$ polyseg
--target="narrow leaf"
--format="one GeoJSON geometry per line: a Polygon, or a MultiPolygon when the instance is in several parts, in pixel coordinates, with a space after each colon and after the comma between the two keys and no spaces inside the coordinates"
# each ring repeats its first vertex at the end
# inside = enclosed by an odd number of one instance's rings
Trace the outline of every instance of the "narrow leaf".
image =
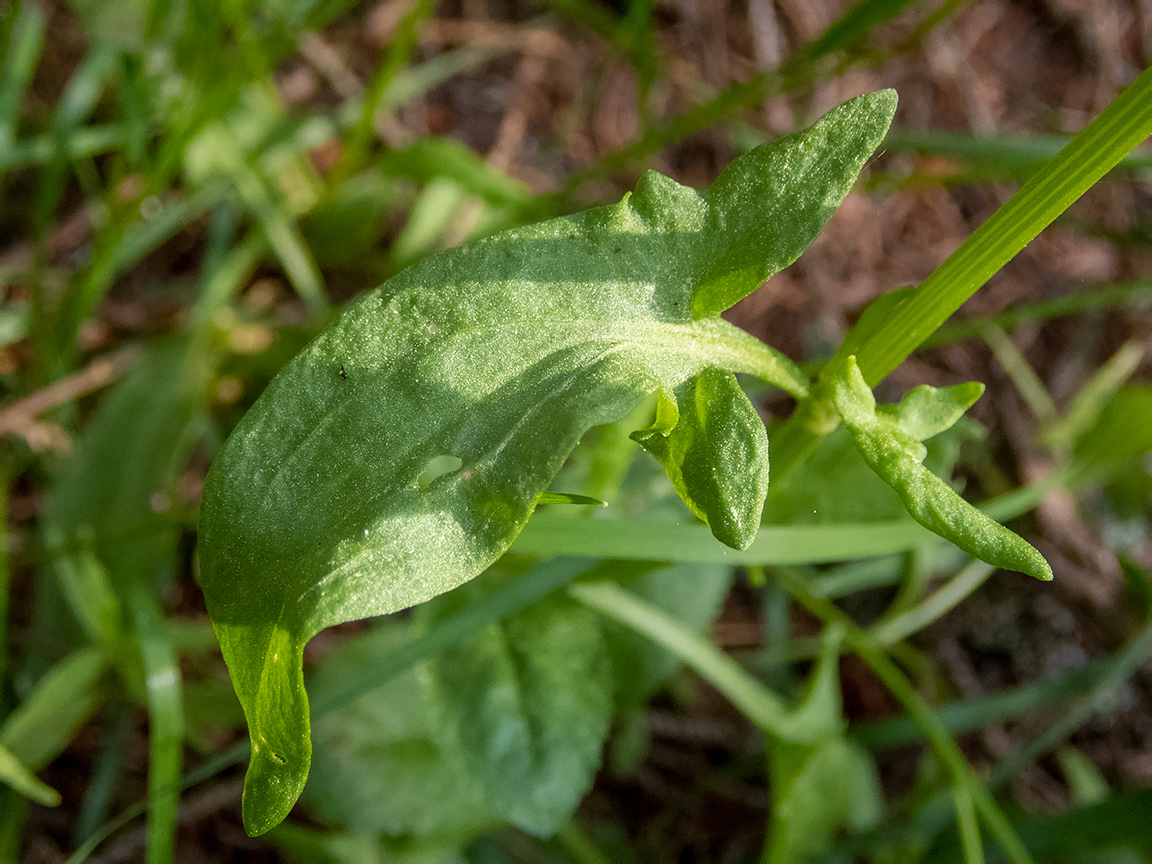
{"type": "Polygon", "coordinates": [[[895,106],[895,93],[886,91],[857,98],[832,111],[810,129],[757,149],[733,164],[709,192],[698,193],[650,171],[621,203],[511,231],[429,258],[348,307],[343,316],[284,369],[240,424],[217,458],[206,482],[201,521],[200,573],[208,607],[249,726],[253,744],[244,802],[245,828],[259,834],[282,820],[303,787],[310,758],[308,710],[301,669],[303,644],[325,626],[417,605],[476,576],[505,551],[586,429],[623,416],[654,390],[671,391],[708,367],[752,374],[801,396],[807,388],[788,360],[721,319],[718,314],[796,257],[830,215],[887,129],[895,106]],[[420,475],[439,456],[459,459],[460,467],[421,486],[420,475]]]}
{"type": "Polygon", "coordinates": [[[833,401],[868,465],[897,492],[911,515],[928,529],[950,541],[973,556],[1001,568],[1023,572],[1045,581],[1052,578],[1051,568],[1034,547],[963,500],[951,487],[921,464],[927,452],[920,440],[948,428],[980,394],[983,385],[966,384],[944,389],[921,387],[911,391],[899,405],[877,408],[874,397],[852,356],[832,376],[833,401]]]}
{"type": "Polygon", "coordinates": [[[602,507],[607,506],[606,502],[596,498],[584,495],[569,493],[545,492],[538,498],[537,505],[548,504],[561,504],[602,507]]]}
{"type": "Polygon", "coordinates": [[[107,659],[96,649],[87,649],[78,652],[55,665],[37,684],[25,700],[8,716],[0,730],[0,745],[6,748],[30,770],[38,771],[46,766],[69,745],[81,727],[103,702],[105,697],[104,679],[108,669],[107,659]]]}
{"type": "Polygon", "coordinates": [[[512,553],[544,557],[563,555],[629,560],[742,565],[813,564],[874,557],[917,548],[933,538],[923,527],[909,519],[818,525],[767,526],[759,530],[753,543],[744,551],[733,550],[716,543],[705,526],[685,524],[667,519],[575,519],[542,514],[533,517],[511,547],[512,553]]]}
{"type": "Polygon", "coordinates": [[[0,744],[0,780],[27,798],[45,806],[54,807],[60,805],[61,797],[57,791],[42,782],[5,747],[0,744]]]}

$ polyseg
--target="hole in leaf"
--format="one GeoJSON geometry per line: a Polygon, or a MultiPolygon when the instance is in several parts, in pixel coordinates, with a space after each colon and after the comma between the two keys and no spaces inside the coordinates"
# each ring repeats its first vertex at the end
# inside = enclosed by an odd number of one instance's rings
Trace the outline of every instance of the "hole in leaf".
{"type": "Polygon", "coordinates": [[[286,764],[287,760],[282,756],[274,751],[269,751],[269,755],[272,760],[278,764],[282,765],[286,764]]]}
{"type": "Polygon", "coordinates": [[[460,457],[449,455],[440,455],[432,458],[427,464],[417,479],[417,484],[421,490],[425,489],[440,477],[456,471],[462,467],[463,461],[460,457]]]}

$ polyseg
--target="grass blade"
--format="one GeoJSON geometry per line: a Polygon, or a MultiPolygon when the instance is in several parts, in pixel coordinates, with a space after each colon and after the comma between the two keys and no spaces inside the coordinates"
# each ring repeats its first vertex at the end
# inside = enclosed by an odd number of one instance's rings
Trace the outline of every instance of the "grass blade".
{"type": "Polygon", "coordinates": [[[577,519],[543,513],[531,518],[510,549],[511,553],[536,556],[570,555],[575,556],[688,563],[724,563],[734,565],[809,564],[878,556],[911,549],[935,538],[932,534],[911,521],[815,526],[764,527],[759,530],[753,543],[744,551],[734,550],[716,541],[707,526],[649,519],[623,520],[597,519],[577,519]]]}
{"type": "Polygon", "coordinates": [[[857,352],[857,361],[868,384],[874,386],[898,365],[970,297],[1050,223],[1152,133],[1152,68],[1145,71],[1070,143],[1023,186],[920,284],[917,292],[898,307],[857,352]]]}
{"type": "MultiPolygon", "coordinates": [[[[32,3],[21,6],[11,30],[6,48],[7,60],[3,69],[3,77],[0,81],[0,154],[8,152],[14,144],[20,106],[25,91],[33,76],[38,62],[44,34],[44,15],[38,6],[32,3]]],[[[4,168],[0,164],[0,179],[4,168]]]]}
{"type": "Polygon", "coordinates": [[[173,860],[177,822],[178,791],[181,772],[183,731],[182,681],[176,654],[158,604],[145,588],[137,587],[129,598],[144,668],[149,718],[149,736],[150,756],[148,774],[149,803],[146,859],[149,864],[164,864],[173,860]]]}
{"type": "Polygon", "coordinates": [[[119,124],[102,124],[83,127],[76,130],[61,142],[56,134],[44,133],[14,142],[6,149],[0,149],[0,172],[43,165],[57,159],[74,160],[92,157],[118,148],[125,143],[125,128],[119,124]]]}
{"type": "MultiPolygon", "coordinates": [[[[954,157],[985,165],[1002,175],[1027,177],[1045,161],[1057,155],[1069,142],[1069,138],[1044,135],[997,137],[932,130],[927,131],[901,127],[892,129],[884,143],[887,150],[954,157]]],[[[1128,153],[1118,165],[1134,170],[1146,170],[1152,168],[1152,154],[1145,152],[1128,153]]]]}
{"type": "Polygon", "coordinates": [[[104,701],[102,682],[108,667],[107,659],[97,650],[87,649],[74,654],[53,667],[37,684],[32,692],[8,718],[0,730],[0,744],[8,749],[30,770],[40,771],[71,742],[80,728],[104,701]]]}
{"type": "Polygon", "coordinates": [[[1057,317],[1097,309],[1128,304],[1135,308],[1146,308],[1152,304],[1152,282],[1143,281],[1131,283],[1093,286],[1054,299],[1013,307],[990,317],[946,323],[922,343],[925,348],[982,336],[989,326],[1009,329],[1020,323],[1041,323],[1057,317]]]}
{"type": "Polygon", "coordinates": [[[41,781],[6,748],[0,744],[0,782],[4,783],[29,799],[45,806],[54,807],[60,805],[61,797],[57,791],[41,781]]]}

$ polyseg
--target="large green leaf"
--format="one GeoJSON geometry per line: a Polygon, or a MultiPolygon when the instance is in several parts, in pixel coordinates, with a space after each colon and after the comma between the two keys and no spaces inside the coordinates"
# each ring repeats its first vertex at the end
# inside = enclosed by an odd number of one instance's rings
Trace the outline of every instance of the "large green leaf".
{"type": "Polygon", "coordinates": [[[952,427],[983,392],[983,384],[973,383],[938,389],[925,385],[912,389],[898,404],[879,406],[852,356],[834,371],[832,382],[833,401],[868,466],[896,491],[907,510],[922,525],[977,558],[1001,568],[1019,571],[1049,581],[1053,573],[1042,555],[1025,540],[975,508],[922,464],[928,452],[922,441],[952,427]]]}
{"type": "Polygon", "coordinates": [[[301,669],[303,644],[325,626],[412,606],[472,579],[504,552],[585,430],[622,416],[655,390],[669,392],[710,367],[753,374],[801,395],[806,387],[789,361],[720,319],[719,314],[798,256],[838,205],[889,125],[897,101],[891,90],[852,99],[803,132],[754,150],[729,166],[703,194],[650,171],[621,203],[511,231],[436,256],[398,275],[348,308],[342,317],[285,368],[239,425],[213,465],[205,487],[201,526],[201,580],[212,619],[250,728],[252,752],[244,800],[245,826],[257,834],[282,820],[305,782],[310,758],[308,711],[301,669]],[[457,469],[421,484],[426,465],[445,456],[459,460],[457,469]]]}

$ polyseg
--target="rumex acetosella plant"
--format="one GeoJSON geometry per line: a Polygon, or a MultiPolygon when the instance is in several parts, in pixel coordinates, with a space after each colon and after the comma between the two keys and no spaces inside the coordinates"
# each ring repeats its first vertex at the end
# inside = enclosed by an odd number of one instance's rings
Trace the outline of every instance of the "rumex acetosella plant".
{"type": "Polygon", "coordinates": [[[236,429],[214,462],[205,487],[200,526],[200,581],[250,732],[252,749],[243,802],[245,826],[256,835],[283,821],[308,779],[312,743],[302,663],[304,644],[324,627],[412,607],[460,586],[485,571],[507,551],[587,429],[623,418],[655,394],[653,417],[632,437],[661,463],[679,496],[722,544],[744,550],[756,537],[769,485],[769,442],[764,425],[735,377],[753,375],[801,399],[787,459],[796,461],[795,439],[845,425],[866,464],[893,489],[916,521],[990,564],[1050,579],[1050,567],[1031,545],[970,505],[924,466],[925,441],[953,425],[982,393],[981,384],[913,389],[896,405],[878,405],[854,354],[841,352],[812,383],[786,357],[726,322],[719,315],[799,256],[840,203],[889,128],[898,100],[891,90],[859,96],[831,111],[810,128],[757,148],[733,162],[709,189],[698,192],[650,171],[621,202],[510,231],[431,257],[364,296],[283,369],[236,429]]]}

